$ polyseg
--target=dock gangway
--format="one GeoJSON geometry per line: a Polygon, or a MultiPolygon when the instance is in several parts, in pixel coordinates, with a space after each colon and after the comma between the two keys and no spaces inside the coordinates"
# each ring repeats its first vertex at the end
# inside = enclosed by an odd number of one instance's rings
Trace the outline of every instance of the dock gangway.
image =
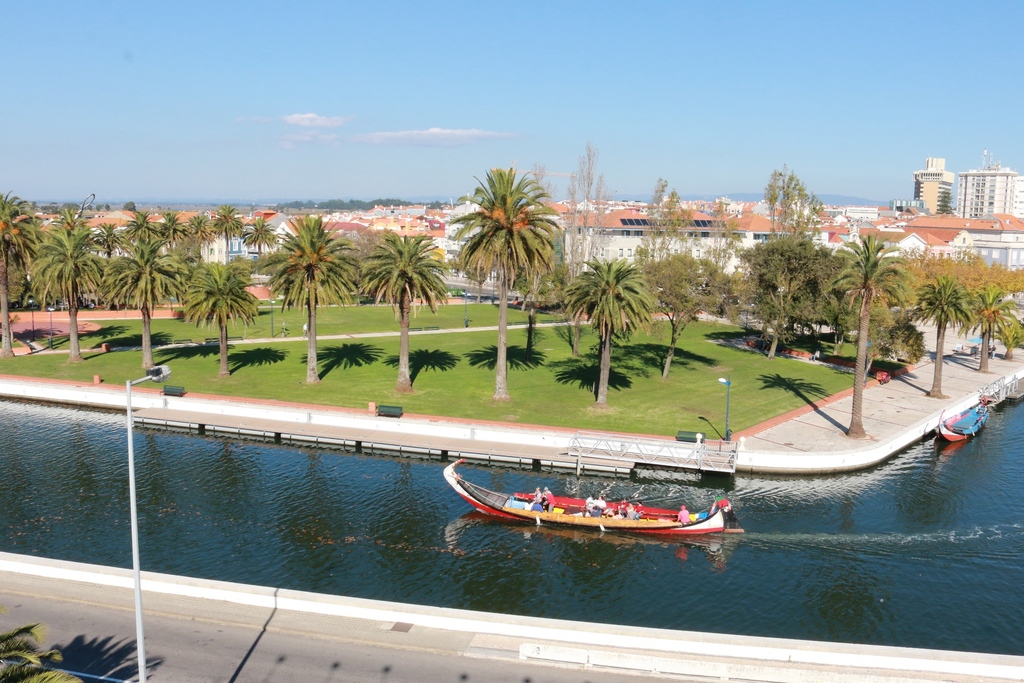
{"type": "Polygon", "coordinates": [[[568,455],[577,459],[577,473],[581,470],[583,460],[607,460],[625,464],[631,468],[638,464],[670,468],[734,474],[736,469],[737,443],[720,442],[710,445],[702,439],[695,443],[682,442],[620,435],[581,431],[574,434],[570,441],[568,455]]]}

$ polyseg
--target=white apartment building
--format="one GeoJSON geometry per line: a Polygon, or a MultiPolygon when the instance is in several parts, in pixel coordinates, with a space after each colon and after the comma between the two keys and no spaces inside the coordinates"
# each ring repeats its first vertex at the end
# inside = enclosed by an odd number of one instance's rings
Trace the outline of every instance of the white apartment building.
{"type": "Polygon", "coordinates": [[[937,214],[938,199],[942,191],[950,192],[951,197],[954,178],[954,174],[950,171],[945,170],[945,158],[926,158],[926,168],[914,172],[914,199],[923,201],[927,209],[933,214],[937,214]]]}
{"type": "Polygon", "coordinates": [[[962,218],[979,218],[1002,214],[1017,215],[1018,172],[1003,167],[997,162],[978,170],[971,170],[959,173],[959,183],[957,197],[957,215],[962,218]]]}

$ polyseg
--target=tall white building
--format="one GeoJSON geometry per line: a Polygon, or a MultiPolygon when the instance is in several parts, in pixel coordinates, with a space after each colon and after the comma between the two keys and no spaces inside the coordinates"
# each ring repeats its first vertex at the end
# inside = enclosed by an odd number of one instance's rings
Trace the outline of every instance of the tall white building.
{"type": "Polygon", "coordinates": [[[914,172],[914,199],[923,201],[930,212],[936,215],[939,197],[943,191],[951,193],[954,179],[954,174],[950,171],[945,170],[945,158],[926,158],[926,168],[914,172]]]}
{"type": "Polygon", "coordinates": [[[959,173],[957,215],[963,218],[980,218],[997,214],[1016,214],[1017,205],[1018,173],[1010,169],[1003,168],[1000,163],[989,161],[987,166],[979,170],[972,170],[959,173]]]}

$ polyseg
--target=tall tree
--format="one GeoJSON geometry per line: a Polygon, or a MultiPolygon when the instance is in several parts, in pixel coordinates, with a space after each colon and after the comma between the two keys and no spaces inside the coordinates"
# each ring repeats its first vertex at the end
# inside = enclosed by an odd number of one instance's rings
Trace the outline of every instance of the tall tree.
{"type": "Polygon", "coordinates": [[[662,379],[667,379],[680,335],[690,321],[697,319],[698,313],[706,307],[704,295],[705,285],[704,271],[706,266],[688,254],[675,254],[663,259],[650,261],[643,264],[644,277],[656,302],[656,309],[665,316],[670,331],[670,339],[663,367],[662,379]]]}
{"type": "Polygon", "coordinates": [[[97,256],[91,252],[92,238],[90,229],[83,224],[71,230],[61,229],[48,230],[41,241],[33,267],[36,282],[42,287],[44,298],[54,294],[67,302],[69,318],[70,352],[69,362],[82,362],[77,321],[80,299],[87,293],[95,293],[102,281],[103,264],[97,256]]]}
{"type": "Polygon", "coordinates": [[[13,340],[9,310],[10,279],[14,270],[26,268],[34,255],[38,239],[38,230],[32,216],[28,213],[29,207],[25,201],[10,193],[0,196],[0,323],[2,327],[2,348],[0,348],[0,358],[13,358],[13,340]]]}
{"type": "Polygon", "coordinates": [[[600,334],[600,366],[596,397],[596,406],[607,407],[607,395],[610,372],[612,338],[616,334],[649,327],[655,302],[648,290],[641,273],[635,265],[623,259],[618,259],[611,261],[590,261],[587,269],[575,279],[568,292],[567,309],[574,319],[588,319],[592,327],[600,334]]]}
{"type": "Polygon", "coordinates": [[[771,340],[768,357],[773,360],[779,343],[787,341],[794,336],[799,325],[809,326],[820,317],[825,291],[839,269],[833,267],[834,257],[828,249],[817,245],[806,236],[780,235],[765,242],[759,243],[742,254],[747,298],[757,317],[762,322],[764,337],[771,340]]]}
{"type": "Polygon", "coordinates": [[[85,220],[79,215],[78,207],[72,208],[65,208],[61,210],[55,222],[54,220],[54,225],[65,230],[73,230],[81,226],[85,225],[85,220]]]}
{"type": "Polygon", "coordinates": [[[690,252],[688,248],[690,241],[686,229],[693,226],[692,212],[683,207],[681,199],[674,188],[665,196],[668,185],[664,179],[659,179],[656,185],[647,211],[649,227],[645,230],[637,251],[638,259],[644,261],[664,259],[673,254],[690,252]]]}
{"type": "Polygon", "coordinates": [[[92,242],[95,250],[99,253],[104,255],[107,259],[111,259],[116,252],[123,248],[126,242],[123,230],[112,223],[101,223],[92,234],[92,242]]]}
{"type": "Polygon", "coordinates": [[[160,239],[138,241],[127,248],[127,255],[116,258],[108,265],[104,278],[104,288],[112,302],[134,307],[140,311],[142,319],[142,366],[147,369],[154,366],[151,338],[151,321],[153,309],[161,303],[180,293],[183,287],[184,268],[173,255],[161,252],[168,242],[160,239]]]}
{"type": "Polygon", "coordinates": [[[188,236],[189,232],[187,224],[182,221],[180,211],[165,211],[161,216],[163,223],[162,231],[164,238],[168,241],[169,245],[172,250],[178,246],[188,236]]]}
{"type": "Polygon", "coordinates": [[[267,223],[265,219],[261,216],[256,218],[251,225],[246,225],[243,230],[243,240],[246,246],[256,249],[259,256],[263,256],[264,250],[271,251],[278,243],[278,237],[274,228],[271,224],[267,223]]]}
{"type": "Polygon", "coordinates": [[[940,275],[934,281],[926,283],[919,287],[917,293],[918,301],[916,311],[916,319],[934,324],[937,330],[936,353],[933,374],[933,384],[927,395],[936,398],[949,398],[942,393],[942,379],[944,359],[944,348],[946,328],[951,325],[963,327],[969,321],[972,301],[968,290],[952,276],[940,275]]]}
{"type": "Polygon", "coordinates": [[[133,215],[132,219],[127,223],[124,230],[124,234],[127,240],[133,242],[147,241],[148,242],[165,239],[164,234],[164,225],[155,221],[151,221],[147,212],[143,211],[135,211],[133,215]]]}
{"type": "Polygon", "coordinates": [[[185,291],[184,300],[185,319],[196,324],[216,326],[219,332],[219,356],[220,362],[219,377],[229,377],[227,327],[229,322],[251,323],[258,313],[258,301],[246,288],[250,283],[249,263],[245,261],[236,261],[227,265],[216,263],[203,263],[195,271],[185,291]]]}
{"type": "Polygon", "coordinates": [[[862,242],[845,245],[841,253],[846,260],[846,265],[836,280],[835,285],[860,302],[858,343],[855,369],[852,413],[848,437],[861,439],[867,437],[863,424],[863,394],[865,382],[867,348],[872,304],[876,299],[882,301],[898,301],[906,294],[907,272],[903,267],[902,259],[894,255],[894,250],[888,247],[874,235],[868,235],[862,242]]]}
{"type": "Polygon", "coordinates": [[[447,287],[442,277],[445,267],[435,254],[432,240],[429,236],[401,237],[389,231],[365,263],[362,282],[364,291],[372,294],[378,303],[384,301],[393,306],[400,325],[400,341],[399,368],[395,391],[401,393],[412,392],[409,364],[409,335],[410,313],[415,302],[420,301],[434,311],[447,299],[447,287]]]}
{"type": "MultiPolygon", "coordinates": [[[[574,278],[582,271],[586,262],[603,256],[604,243],[608,242],[603,222],[610,194],[603,175],[598,172],[599,149],[588,141],[584,153],[578,158],[576,171],[570,175],[567,187],[567,211],[561,249],[561,260],[566,266],[569,277],[574,278]]],[[[572,353],[575,358],[579,354],[580,323],[573,323],[572,353]]]]}
{"type": "Polygon", "coordinates": [[[468,238],[463,247],[466,263],[477,270],[494,271],[499,289],[499,325],[494,400],[508,400],[507,375],[507,354],[508,290],[519,268],[531,272],[549,270],[552,266],[555,238],[558,232],[554,210],[542,203],[549,195],[527,174],[518,178],[514,169],[493,169],[487,173],[485,182],[480,184],[472,196],[460,198],[460,202],[469,201],[476,205],[476,211],[457,217],[453,223],[461,226],[456,239],[468,238]]]}
{"type": "Polygon", "coordinates": [[[989,347],[997,331],[1003,326],[1015,320],[1013,313],[1017,310],[1014,302],[1007,298],[1006,292],[996,285],[990,284],[976,294],[972,303],[969,326],[972,331],[980,331],[982,336],[979,371],[984,373],[989,371],[989,347]]]}
{"type": "Polygon", "coordinates": [[[949,215],[953,213],[951,194],[949,190],[941,190],[938,195],[937,206],[936,213],[940,215],[949,215]]]}
{"type": "Polygon", "coordinates": [[[228,205],[220,205],[216,211],[216,216],[213,220],[213,227],[218,237],[224,239],[224,263],[228,262],[228,254],[230,247],[230,239],[242,236],[243,228],[243,222],[241,217],[237,215],[237,210],[234,206],[228,205]]]}
{"type": "MultiPolygon", "coordinates": [[[[45,638],[46,629],[40,624],[29,624],[0,633],[0,683],[82,683],[80,679],[65,672],[49,668],[51,665],[60,663],[63,659],[61,653],[56,649],[42,650],[39,645],[45,638]]],[[[0,613],[6,612],[4,608],[0,607],[0,613]]]]}
{"type": "Polygon", "coordinates": [[[823,205],[813,192],[809,192],[804,184],[796,175],[784,165],[783,169],[773,171],[764,192],[764,199],[769,209],[773,231],[782,231],[797,235],[803,234],[817,230],[819,223],[819,216],[823,205]]]}
{"type": "Polygon", "coordinates": [[[204,213],[198,213],[190,218],[187,223],[188,229],[188,242],[193,245],[198,249],[200,260],[206,260],[210,254],[207,250],[206,245],[214,241],[217,236],[210,219],[204,213]]]}
{"type": "Polygon", "coordinates": [[[1016,320],[1012,320],[1001,326],[998,331],[998,338],[1004,345],[1006,349],[1004,360],[1013,360],[1014,350],[1018,347],[1024,344],[1024,323],[1016,320]]]}
{"type": "Polygon", "coordinates": [[[347,240],[332,237],[325,230],[321,216],[306,216],[292,220],[295,234],[284,241],[280,250],[270,255],[267,266],[272,273],[270,285],[273,292],[282,296],[284,307],[305,307],[307,311],[307,383],[319,383],[316,341],[316,312],[320,305],[350,303],[354,296],[357,265],[350,253],[351,247],[347,240]]]}

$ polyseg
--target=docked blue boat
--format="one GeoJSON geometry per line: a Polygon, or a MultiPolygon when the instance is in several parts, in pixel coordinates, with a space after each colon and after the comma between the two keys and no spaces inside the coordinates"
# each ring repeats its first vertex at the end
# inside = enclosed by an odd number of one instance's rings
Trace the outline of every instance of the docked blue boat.
{"type": "Polygon", "coordinates": [[[977,434],[985,424],[989,416],[988,397],[984,395],[978,405],[947,418],[940,417],[938,429],[940,436],[945,439],[953,442],[965,440],[977,434]]]}

